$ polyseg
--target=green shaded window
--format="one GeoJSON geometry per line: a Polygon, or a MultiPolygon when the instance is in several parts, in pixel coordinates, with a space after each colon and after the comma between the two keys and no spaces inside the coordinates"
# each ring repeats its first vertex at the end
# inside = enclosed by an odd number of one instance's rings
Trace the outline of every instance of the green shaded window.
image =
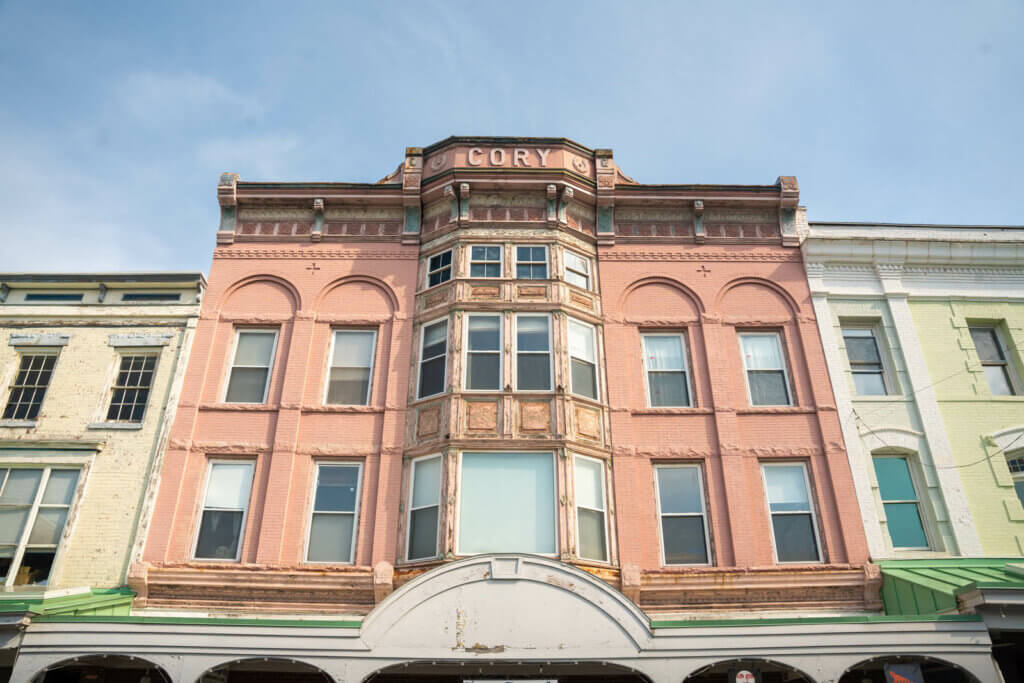
{"type": "Polygon", "coordinates": [[[889,533],[894,548],[928,548],[929,544],[923,527],[918,496],[911,475],[907,459],[900,457],[875,457],[873,460],[880,493],[883,503],[889,533]]]}

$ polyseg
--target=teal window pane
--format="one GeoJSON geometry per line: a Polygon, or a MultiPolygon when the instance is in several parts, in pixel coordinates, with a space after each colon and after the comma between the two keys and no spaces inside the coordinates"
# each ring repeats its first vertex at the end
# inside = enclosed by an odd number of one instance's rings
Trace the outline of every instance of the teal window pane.
{"type": "Polygon", "coordinates": [[[917,504],[913,503],[885,503],[884,505],[889,533],[894,547],[899,548],[928,548],[928,543],[924,531],[917,504]]]}
{"type": "Polygon", "coordinates": [[[917,501],[917,495],[911,477],[906,458],[889,458],[874,458],[875,471],[879,486],[882,501],[917,501]]]}
{"type": "Polygon", "coordinates": [[[1014,482],[1014,487],[1017,495],[1023,506],[1024,504],[1024,480],[1018,480],[1014,482]]]}

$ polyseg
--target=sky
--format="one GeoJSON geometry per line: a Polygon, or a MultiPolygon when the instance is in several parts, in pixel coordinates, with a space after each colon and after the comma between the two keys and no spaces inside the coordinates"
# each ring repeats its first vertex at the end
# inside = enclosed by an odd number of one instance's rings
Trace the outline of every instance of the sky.
{"type": "Polygon", "coordinates": [[[778,175],[796,175],[810,220],[1024,225],[1024,1],[927,2],[578,2],[220,2],[130,3],[0,0],[0,271],[208,270],[219,216],[215,191],[220,172],[237,171],[243,180],[375,182],[399,165],[406,146],[425,146],[451,135],[566,136],[590,147],[611,147],[622,170],[642,183],[772,184],[778,175]]]}

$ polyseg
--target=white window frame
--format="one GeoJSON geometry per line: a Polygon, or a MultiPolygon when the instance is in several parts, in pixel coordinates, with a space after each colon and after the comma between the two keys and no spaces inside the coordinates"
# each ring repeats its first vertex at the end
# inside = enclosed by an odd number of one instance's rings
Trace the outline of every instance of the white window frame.
{"type": "MultiPolygon", "coordinates": [[[[447,359],[450,352],[450,331],[451,321],[448,315],[431,321],[424,322],[420,327],[419,334],[419,347],[417,351],[416,380],[416,400],[420,400],[447,393],[447,359]],[[422,364],[425,362],[423,357],[425,330],[429,327],[443,321],[446,323],[445,328],[445,352],[442,357],[444,358],[444,364],[442,390],[433,394],[425,395],[421,395],[422,364]]],[[[440,356],[432,356],[428,361],[440,356]]]]}
{"type": "Polygon", "coordinates": [[[611,549],[609,526],[607,486],[607,466],[605,460],[573,453],[573,499],[575,511],[575,545],[578,557],[584,560],[602,563],[610,563],[611,549]],[[604,544],[606,554],[604,558],[585,557],[582,553],[579,532],[580,527],[579,520],[579,511],[581,507],[586,510],[601,513],[603,521],[604,544]],[[599,509],[592,508],[580,505],[576,490],[577,479],[576,472],[576,462],[581,459],[586,460],[599,464],[601,474],[600,478],[601,488],[601,503],[603,507],[599,509]]]}
{"type": "MultiPolygon", "coordinates": [[[[645,332],[641,331],[642,361],[644,376],[645,395],[648,407],[661,408],[694,407],[695,403],[689,364],[689,351],[686,334],[682,332],[645,332]],[[681,370],[683,374],[687,391],[688,404],[680,406],[653,406],[650,393],[649,375],[652,371],[648,366],[647,361],[646,337],[674,337],[679,339],[681,344],[683,366],[681,370]]],[[[652,370],[655,372],[677,372],[680,370],[652,370]]]]}
{"type": "MultiPolygon", "coordinates": [[[[512,382],[513,390],[517,392],[522,391],[530,393],[553,393],[555,388],[554,373],[553,328],[554,320],[550,313],[523,313],[515,313],[513,324],[512,346],[513,362],[512,382]],[[547,353],[549,360],[549,389],[545,390],[539,389],[528,389],[520,390],[518,386],[518,321],[520,317],[546,317],[548,322],[548,349],[547,353]]],[[[530,351],[525,351],[522,353],[539,356],[542,352],[530,351]]]]}
{"type": "MultiPolygon", "coordinates": [[[[1011,392],[1010,396],[1020,396],[1024,391],[1021,378],[1018,374],[1013,358],[1006,343],[1000,324],[995,322],[980,322],[972,323],[968,322],[968,335],[972,329],[985,330],[991,330],[1003,359],[1002,363],[982,360],[972,335],[971,339],[975,354],[981,366],[1002,366],[1011,392]]],[[[991,387],[986,376],[986,385],[989,389],[990,396],[1001,396],[992,392],[991,387]]]]}
{"type": "MultiPolygon", "coordinates": [[[[0,461],[0,469],[9,470],[1,486],[6,486],[11,471],[22,469],[41,469],[42,473],[35,496],[30,506],[29,514],[17,543],[6,578],[3,585],[8,588],[12,587],[26,552],[29,538],[33,529],[39,510],[43,506],[42,501],[52,470],[76,470],[78,475],[71,501],[66,507],[68,511],[61,534],[61,541],[72,521],[72,513],[76,508],[79,492],[84,480],[85,469],[79,466],[60,464],[26,463],[20,462],[8,464],[0,461]]],[[[64,548],[63,542],[58,542],[54,552],[54,558],[49,572],[52,578],[64,548]]],[[[46,504],[47,508],[64,508],[64,505],[46,504]]]]}
{"type": "MultiPolygon", "coordinates": [[[[602,395],[601,376],[598,349],[598,330],[597,326],[576,319],[571,317],[567,317],[566,336],[567,343],[566,347],[569,358],[569,375],[568,379],[569,393],[584,399],[600,402],[602,395]],[[589,328],[592,332],[592,346],[595,386],[595,397],[591,397],[576,392],[573,385],[572,370],[572,360],[577,357],[572,355],[571,346],[569,342],[569,338],[571,334],[571,328],[573,324],[577,324],[581,326],[589,328]]],[[[590,362],[580,358],[582,362],[590,362]]]]}
{"type": "Polygon", "coordinates": [[[883,452],[879,453],[871,453],[872,474],[875,474],[875,483],[878,488],[878,498],[882,507],[881,511],[886,521],[885,531],[888,537],[889,545],[893,552],[916,552],[934,550],[933,536],[931,531],[930,516],[926,514],[922,500],[920,481],[911,455],[906,453],[883,452]],[[885,511],[886,503],[900,504],[913,503],[917,506],[918,515],[927,546],[896,546],[889,530],[888,516],[885,511]],[[912,500],[895,499],[886,501],[882,496],[881,488],[877,481],[877,476],[874,471],[874,463],[875,459],[904,459],[916,498],[912,500]]]}
{"type": "Polygon", "coordinates": [[[775,564],[782,565],[820,564],[824,563],[824,553],[820,538],[819,524],[817,518],[814,492],[810,485],[807,463],[800,461],[792,461],[770,462],[760,461],[762,484],[762,489],[764,493],[768,518],[774,560],[775,564]],[[810,514],[816,549],[817,561],[779,561],[776,548],[773,519],[774,514],[810,514]],[[772,467],[783,467],[785,466],[800,466],[803,470],[805,489],[808,499],[809,513],[801,511],[772,512],[765,474],[765,468],[772,467]]]}
{"type": "Polygon", "coordinates": [[[744,370],[744,378],[749,406],[753,408],[767,408],[793,406],[794,402],[793,389],[788,371],[788,356],[782,340],[782,334],[778,331],[747,331],[737,331],[741,360],[744,370]],[[751,370],[746,367],[746,356],[743,346],[742,338],[747,336],[765,336],[774,337],[778,346],[781,360],[787,398],[787,402],[783,404],[753,404],[752,395],[749,380],[749,374],[751,370]]]}
{"type": "MultiPolygon", "coordinates": [[[[464,451],[473,454],[493,454],[497,455],[513,453],[546,453],[551,455],[553,479],[553,507],[554,553],[531,553],[544,557],[560,557],[559,501],[560,497],[558,464],[554,450],[540,450],[536,451],[526,450],[517,451],[509,450],[494,450],[468,449],[464,451]]],[[[460,548],[461,524],[461,501],[463,489],[462,477],[463,469],[463,451],[459,451],[457,459],[456,486],[457,492],[453,527],[454,535],[454,552],[457,557],[470,557],[488,553],[463,553],[460,548]]]]}
{"type": "Polygon", "coordinates": [[[704,484],[704,473],[702,465],[697,463],[667,463],[654,465],[654,489],[656,504],[659,547],[661,566],[713,566],[714,562],[711,551],[710,534],[704,484]],[[663,513],[660,495],[660,485],[658,471],[662,469],[695,469],[697,472],[698,488],[701,506],[700,516],[702,517],[704,534],[706,562],[702,563],[668,563],[666,559],[662,520],[663,516],[684,517],[690,517],[697,516],[697,513],[663,513]]]}
{"type": "Polygon", "coordinates": [[[248,514],[251,503],[255,481],[256,459],[248,459],[210,458],[208,462],[202,493],[199,499],[199,513],[196,520],[191,552],[190,556],[192,561],[201,562],[213,562],[240,561],[246,537],[248,514]],[[250,465],[249,493],[245,507],[242,512],[242,518],[239,532],[240,536],[236,553],[234,559],[218,558],[200,558],[196,556],[202,526],[203,516],[206,509],[206,500],[209,484],[215,464],[228,464],[233,465],[246,464],[250,465]]]}
{"type": "MultiPolygon", "coordinates": [[[[865,330],[869,331],[878,351],[883,383],[885,390],[884,396],[893,396],[901,394],[895,378],[895,374],[889,359],[887,339],[884,349],[882,342],[885,338],[879,324],[867,322],[860,323],[854,322],[846,323],[840,320],[840,332],[852,383],[855,367],[849,356],[849,351],[846,344],[846,330],[865,330]]],[[[876,396],[858,394],[854,381],[852,397],[857,398],[863,396],[865,400],[870,400],[876,396]]]]}
{"type": "Polygon", "coordinates": [[[412,459],[410,463],[408,498],[408,509],[406,517],[406,533],[404,557],[406,562],[416,562],[429,561],[437,558],[440,554],[439,543],[440,535],[439,531],[441,519],[441,502],[443,498],[444,478],[444,462],[441,454],[437,453],[412,459]],[[438,523],[435,527],[434,542],[434,554],[428,557],[414,558],[410,557],[412,534],[412,515],[414,511],[430,507],[438,507],[438,523]],[[416,467],[421,463],[435,459],[442,461],[439,475],[438,500],[435,505],[427,505],[413,508],[416,467]]]}
{"type": "Polygon", "coordinates": [[[453,248],[449,248],[430,255],[426,257],[425,289],[433,288],[454,280],[455,254],[453,248]],[[442,256],[446,253],[450,253],[450,260],[448,265],[432,269],[430,265],[431,260],[442,256]],[[447,269],[450,272],[448,278],[433,285],[430,284],[431,275],[435,273],[439,273],[447,269]]]}
{"type": "MultiPolygon", "coordinates": [[[[274,334],[272,349],[270,356],[270,363],[268,369],[261,402],[230,402],[231,405],[259,405],[266,404],[276,362],[280,328],[262,328],[234,327],[234,340],[228,366],[228,370],[221,397],[223,403],[230,403],[227,399],[233,373],[239,340],[241,333],[270,333],[274,334]]],[[[237,366],[241,367],[263,367],[261,366],[237,366]]]]}
{"type": "Polygon", "coordinates": [[[361,406],[370,406],[373,395],[374,373],[377,350],[378,332],[377,328],[341,327],[331,328],[331,341],[327,361],[327,366],[323,396],[323,405],[340,406],[352,405],[361,406]],[[372,351],[370,356],[369,377],[366,394],[363,403],[354,404],[336,403],[329,403],[328,399],[330,387],[330,377],[333,367],[333,359],[336,341],[338,332],[372,332],[373,336],[372,345],[372,351]]]}
{"type": "MultiPolygon", "coordinates": [[[[545,281],[550,280],[552,275],[551,268],[550,250],[548,244],[515,244],[513,247],[514,264],[513,269],[513,279],[528,281],[545,281]],[[545,255],[546,278],[541,279],[531,278],[519,278],[518,273],[518,266],[520,262],[518,258],[518,247],[543,248],[545,255]]],[[[523,261],[523,264],[537,265],[540,261],[523,261]]]]}
{"type": "Polygon", "coordinates": [[[500,244],[468,244],[469,256],[469,271],[466,276],[475,279],[499,279],[503,278],[505,273],[504,266],[504,246],[500,244]],[[499,258],[497,262],[490,260],[474,260],[472,255],[473,249],[478,247],[483,248],[497,248],[499,251],[499,258]],[[497,263],[499,267],[499,276],[476,276],[472,275],[472,266],[475,264],[492,264],[497,263]]]}
{"type": "Polygon", "coordinates": [[[592,291],[593,287],[592,270],[592,264],[590,259],[572,250],[563,249],[563,265],[564,269],[563,278],[567,283],[575,287],[583,289],[586,291],[592,291]],[[570,267],[568,255],[578,258],[586,265],[586,272],[582,272],[575,268],[570,267]],[[577,284],[570,281],[568,277],[569,271],[578,276],[585,278],[587,285],[583,286],[577,284]]]}
{"type": "Polygon", "coordinates": [[[315,565],[355,565],[355,553],[358,546],[360,512],[362,504],[363,461],[325,460],[316,460],[313,486],[307,513],[305,541],[303,551],[303,563],[315,565]],[[315,508],[316,498],[319,483],[321,467],[357,467],[357,482],[353,515],[353,528],[348,561],[316,561],[308,559],[312,529],[313,515],[318,514],[350,514],[346,512],[316,512],[315,508]]]}
{"type": "Polygon", "coordinates": [[[463,374],[462,383],[463,391],[473,393],[491,393],[503,391],[504,367],[504,315],[491,313],[468,313],[463,317],[464,323],[462,333],[462,364],[463,374]],[[472,389],[468,387],[469,367],[469,356],[472,354],[497,355],[499,361],[498,366],[498,386],[493,389],[472,389]],[[498,349],[494,351],[472,351],[469,347],[469,321],[473,318],[495,318],[499,321],[498,330],[498,349]]]}

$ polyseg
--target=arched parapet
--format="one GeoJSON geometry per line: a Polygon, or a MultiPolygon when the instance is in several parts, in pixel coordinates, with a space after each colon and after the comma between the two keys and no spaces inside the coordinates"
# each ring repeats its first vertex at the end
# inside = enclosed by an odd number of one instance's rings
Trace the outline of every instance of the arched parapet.
{"type": "Polygon", "coordinates": [[[349,275],[330,282],[317,294],[314,306],[318,315],[325,316],[336,315],[343,312],[347,315],[372,319],[391,318],[401,313],[401,303],[391,286],[381,279],[365,275],[349,275]]]}
{"type": "Polygon", "coordinates": [[[143,675],[148,675],[152,683],[177,683],[181,664],[181,657],[173,655],[148,654],[144,657],[127,652],[112,652],[80,655],[68,657],[66,651],[59,652],[20,652],[10,677],[10,683],[32,683],[45,681],[48,673],[72,669],[83,671],[114,669],[122,671],[138,671],[140,679],[143,675]]]}
{"type": "Polygon", "coordinates": [[[715,296],[715,312],[723,317],[770,321],[795,320],[799,319],[801,310],[799,304],[785,288],[770,280],[756,277],[745,276],[732,280],[724,285],[715,296]]]}
{"type": "Polygon", "coordinates": [[[296,312],[302,310],[302,297],[294,285],[284,277],[271,274],[255,274],[237,281],[228,286],[220,297],[218,313],[221,318],[233,318],[251,316],[258,312],[263,316],[289,319],[295,316],[296,312]]]}
{"type": "Polygon", "coordinates": [[[553,559],[529,555],[480,555],[443,565],[407,583],[382,602],[362,623],[361,639],[376,653],[402,652],[408,657],[475,657],[561,659],[569,649],[577,659],[631,656],[648,646],[652,636],[647,616],[620,592],[586,572],[553,559]]]}
{"type": "Polygon", "coordinates": [[[626,321],[641,324],[664,319],[669,319],[674,322],[680,320],[698,320],[705,309],[703,302],[697,293],[677,280],[661,276],[641,278],[625,287],[618,302],[618,307],[626,321]]]}

